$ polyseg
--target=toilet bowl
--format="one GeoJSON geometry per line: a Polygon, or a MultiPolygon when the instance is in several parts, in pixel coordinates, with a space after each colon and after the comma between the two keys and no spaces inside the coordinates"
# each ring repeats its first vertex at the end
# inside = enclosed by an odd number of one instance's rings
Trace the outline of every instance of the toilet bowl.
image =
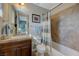
{"type": "Polygon", "coordinates": [[[43,56],[44,56],[45,50],[45,45],[43,44],[39,44],[38,46],[37,44],[37,49],[38,55],[43,56]]]}

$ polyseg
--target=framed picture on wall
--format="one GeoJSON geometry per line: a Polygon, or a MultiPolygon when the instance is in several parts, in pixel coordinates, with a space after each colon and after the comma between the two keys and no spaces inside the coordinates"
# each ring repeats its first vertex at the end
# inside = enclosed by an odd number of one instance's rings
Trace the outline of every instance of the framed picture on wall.
{"type": "Polygon", "coordinates": [[[40,23],[40,15],[32,14],[32,22],[36,23],[40,23]]]}

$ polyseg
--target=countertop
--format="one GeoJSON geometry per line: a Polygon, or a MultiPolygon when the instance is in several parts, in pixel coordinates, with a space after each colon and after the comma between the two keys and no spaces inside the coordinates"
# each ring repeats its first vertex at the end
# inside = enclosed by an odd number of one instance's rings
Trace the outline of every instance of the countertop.
{"type": "Polygon", "coordinates": [[[1,40],[0,39],[0,44],[5,43],[18,41],[27,40],[31,40],[33,38],[27,35],[22,35],[24,36],[20,35],[18,36],[14,36],[7,39],[1,40]]]}

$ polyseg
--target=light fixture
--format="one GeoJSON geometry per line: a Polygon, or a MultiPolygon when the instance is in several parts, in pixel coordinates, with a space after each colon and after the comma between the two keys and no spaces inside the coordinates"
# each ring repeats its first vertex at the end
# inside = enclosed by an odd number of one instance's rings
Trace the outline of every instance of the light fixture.
{"type": "Polygon", "coordinates": [[[24,3],[20,3],[18,4],[24,6],[24,3]]]}

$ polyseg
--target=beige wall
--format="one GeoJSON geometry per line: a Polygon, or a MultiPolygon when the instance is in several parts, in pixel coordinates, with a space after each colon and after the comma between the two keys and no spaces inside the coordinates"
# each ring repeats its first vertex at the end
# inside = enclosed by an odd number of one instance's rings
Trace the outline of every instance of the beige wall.
{"type": "Polygon", "coordinates": [[[3,6],[3,17],[5,21],[6,22],[13,23],[14,21],[13,22],[15,15],[15,11],[12,6],[11,4],[4,3],[3,6]]]}
{"type": "Polygon", "coordinates": [[[77,5],[73,5],[73,6],[62,11],[53,15],[52,18],[52,38],[54,39],[51,39],[55,42],[63,45],[73,49],[79,51],[79,45],[78,47],[79,43],[79,4],[75,4],[77,5]]]}

